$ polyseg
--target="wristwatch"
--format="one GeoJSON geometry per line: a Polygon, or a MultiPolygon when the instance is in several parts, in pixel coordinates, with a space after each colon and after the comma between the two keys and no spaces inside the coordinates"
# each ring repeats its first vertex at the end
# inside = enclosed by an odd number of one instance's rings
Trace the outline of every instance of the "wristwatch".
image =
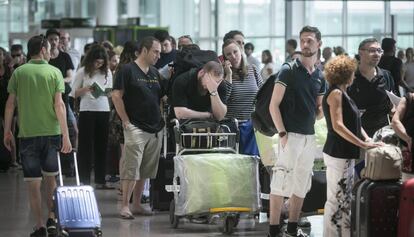
{"type": "Polygon", "coordinates": [[[217,96],[218,95],[217,91],[211,91],[213,92],[209,92],[210,96],[217,96]]]}
{"type": "Polygon", "coordinates": [[[283,132],[279,132],[278,134],[280,138],[282,138],[287,135],[287,132],[285,131],[281,131],[283,132]]]}

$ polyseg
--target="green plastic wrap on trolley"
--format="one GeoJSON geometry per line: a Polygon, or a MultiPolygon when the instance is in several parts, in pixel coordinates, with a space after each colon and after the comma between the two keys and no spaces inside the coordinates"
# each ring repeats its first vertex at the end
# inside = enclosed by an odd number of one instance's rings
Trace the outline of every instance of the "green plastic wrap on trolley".
{"type": "Polygon", "coordinates": [[[323,147],[326,141],[327,137],[327,129],[326,120],[323,118],[319,120],[316,120],[314,127],[315,131],[315,135],[316,143],[318,147],[323,147]]]}
{"type": "Polygon", "coordinates": [[[175,177],[179,177],[180,187],[180,192],[175,194],[175,214],[179,216],[200,214],[209,212],[210,208],[238,207],[251,208],[252,212],[258,212],[260,209],[259,188],[258,169],[258,159],[252,156],[236,154],[209,153],[207,154],[183,155],[174,157],[175,177]]]}

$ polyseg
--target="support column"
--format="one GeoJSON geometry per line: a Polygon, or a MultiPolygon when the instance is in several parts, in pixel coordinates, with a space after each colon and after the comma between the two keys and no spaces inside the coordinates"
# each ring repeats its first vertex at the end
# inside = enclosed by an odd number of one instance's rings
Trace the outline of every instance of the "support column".
{"type": "MultiPolygon", "coordinates": [[[[200,48],[207,49],[211,49],[211,44],[210,40],[202,40],[204,39],[208,39],[212,36],[211,27],[212,22],[211,7],[211,1],[209,0],[200,0],[199,5],[199,15],[200,13],[199,22],[199,37],[200,39],[199,44],[200,48]]],[[[215,48],[217,52],[217,42],[215,48]]],[[[217,7],[215,11],[218,11],[217,7]]],[[[216,23],[215,27],[218,27],[216,23]]]]}
{"type": "Polygon", "coordinates": [[[292,8],[292,1],[286,1],[285,4],[285,43],[288,39],[292,38],[292,32],[293,24],[292,17],[293,13],[292,8]]]}
{"type": "Polygon", "coordinates": [[[129,18],[133,18],[141,16],[140,15],[139,11],[140,1],[138,0],[128,0],[127,3],[127,15],[129,18]]]}
{"type": "Polygon", "coordinates": [[[96,1],[97,21],[97,25],[100,26],[104,25],[105,26],[116,26],[118,23],[118,1],[116,0],[98,0],[96,1]]]}
{"type": "Polygon", "coordinates": [[[87,3],[86,1],[78,0],[73,0],[71,1],[70,2],[70,17],[75,18],[79,18],[86,17],[86,10],[88,9],[84,9],[87,7],[87,3]]]}

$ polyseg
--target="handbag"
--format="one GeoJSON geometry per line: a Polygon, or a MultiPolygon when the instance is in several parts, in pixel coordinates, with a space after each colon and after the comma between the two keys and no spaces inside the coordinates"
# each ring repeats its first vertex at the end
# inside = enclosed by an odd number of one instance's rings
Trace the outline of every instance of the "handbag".
{"type": "Polygon", "coordinates": [[[361,172],[361,176],[373,180],[392,180],[401,178],[401,174],[400,165],[401,167],[402,154],[400,148],[396,146],[390,145],[386,145],[366,150],[365,164],[366,164],[365,168],[361,172]]]}
{"type": "Polygon", "coordinates": [[[217,147],[218,143],[218,136],[196,135],[202,133],[218,133],[222,132],[221,126],[219,122],[207,120],[201,121],[203,120],[188,120],[181,124],[180,129],[181,134],[185,133],[190,135],[182,135],[182,144],[183,148],[202,149],[210,149],[214,147],[217,147]]]}

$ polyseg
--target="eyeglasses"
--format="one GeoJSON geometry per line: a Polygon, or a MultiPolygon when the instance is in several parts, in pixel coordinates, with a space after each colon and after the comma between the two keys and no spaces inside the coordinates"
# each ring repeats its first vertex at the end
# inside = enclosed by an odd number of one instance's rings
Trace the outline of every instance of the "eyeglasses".
{"type": "Polygon", "coordinates": [[[370,48],[366,49],[360,49],[366,51],[371,54],[378,53],[378,54],[382,54],[385,52],[380,48],[370,48]]]}
{"type": "Polygon", "coordinates": [[[23,54],[11,54],[11,56],[12,58],[19,57],[23,54]]]}

